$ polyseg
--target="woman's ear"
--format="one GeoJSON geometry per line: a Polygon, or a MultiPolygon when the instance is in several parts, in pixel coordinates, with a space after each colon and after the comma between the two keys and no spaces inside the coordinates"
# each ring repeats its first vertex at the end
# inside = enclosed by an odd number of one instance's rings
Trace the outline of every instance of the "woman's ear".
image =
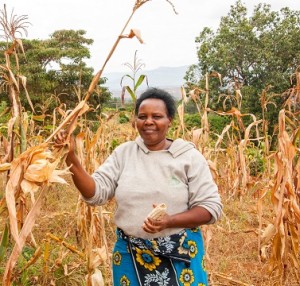
{"type": "Polygon", "coordinates": [[[134,117],[131,122],[132,127],[135,129],[136,129],[136,117],[134,117]]]}

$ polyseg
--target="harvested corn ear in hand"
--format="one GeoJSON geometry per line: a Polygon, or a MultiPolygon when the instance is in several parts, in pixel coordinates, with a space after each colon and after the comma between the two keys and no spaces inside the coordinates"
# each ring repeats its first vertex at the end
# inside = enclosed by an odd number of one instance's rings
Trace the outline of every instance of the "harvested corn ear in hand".
{"type": "Polygon", "coordinates": [[[154,208],[153,209],[147,216],[147,218],[155,219],[156,220],[160,220],[166,213],[167,209],[167,205],[163,203],[162,203],[158,205],[154,208]]]}

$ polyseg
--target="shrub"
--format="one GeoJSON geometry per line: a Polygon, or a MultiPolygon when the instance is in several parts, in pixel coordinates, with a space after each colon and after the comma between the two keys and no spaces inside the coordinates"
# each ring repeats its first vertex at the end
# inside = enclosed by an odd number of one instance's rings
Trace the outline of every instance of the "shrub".
{"type": "Polygon", "coordinates": [[[130,119],[126,114],[125,112],[120,112],[119,115],[119,121],[118,119],[119,123],[123,124],[129,122],[130,120],[130,119]]]}
{"type": "Polygon", "coordinates": [[[8,107],[7,102],[3,101],[1,101],[0,104],[0,114],[2,114],[0,118],[0,124],[3,123],[7,123],[7,122],[9,118],[9,114],[11,113],[7,112],[6,114],[5,112],[5,111],[7,108],[8,107]],[[3,114],[1,113],[5,113],[5,114],[3,114]]]}
{"type": "MultiPolygon", "coordinates": [[[[231,118],[214,114],[208,114],[208,119],[210,127],[210,132],[220,134],[225,127],[226,125],[230,123],[231,118]]],[[[184,119],[185,124],[186,128],[190,129],[194,127],[201,127],[201,118],[199,114],[197,113],[193,113],[195,114],[185,114],[184,119]]]]}
{"type": "Polygon", "coordinates": [[[262,150],[258,147],[253,146],[253,147],[248,148],[246,152],[249,163],[248,168],[249,166],[250,171],[250,175],[256,177],[262,174],[264,174],[263,173],[265,169],[265,161],[264,157],[262,153],[262,150]]]}
{"type": "Polygon", "coordinates": [[[217,115],[218,114],[210,114],[208,115],[208,119],[210,126],[210,130],[212,133],[221,134],[226,125],[230,123],[231,119],[230,117],[217,115]]]}
{"type": "Polygon", "coordinates": [[[185,114],[184,119],[184,121],[186,128],[190,129],[194,127],[199,127],[200,129],[201,123],[201,119],[198,113],[194,113],[196,114],[185,114]]]}

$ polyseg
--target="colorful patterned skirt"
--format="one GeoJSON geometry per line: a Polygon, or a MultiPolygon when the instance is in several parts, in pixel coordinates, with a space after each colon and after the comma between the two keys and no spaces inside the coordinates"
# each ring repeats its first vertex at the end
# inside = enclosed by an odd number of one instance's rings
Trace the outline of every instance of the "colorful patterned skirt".
{"type": "Polygon", "coordinates": [[[152,286],[156,285],[165,286],[207,286],[208,283],[204,260],[204,247],[203,240],[200,228],[182,230],[180,233],[169,236],[146,240],[125,235],[121,229],[117,229],[117,239],[113,253],[113,286],[152,286]]]}

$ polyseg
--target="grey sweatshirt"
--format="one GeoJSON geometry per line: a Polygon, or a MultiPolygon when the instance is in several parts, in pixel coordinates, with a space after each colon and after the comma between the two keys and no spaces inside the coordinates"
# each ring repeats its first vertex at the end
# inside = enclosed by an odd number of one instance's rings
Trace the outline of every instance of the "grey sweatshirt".
{"type": "Polygon", "coordinates": [[[143,223],[147,215],[152,209],[153,204],[165,203],[168,208],[167,212],[171,215],[185,211],[195,206],[200,206],[208,210],[212,216],[212,220],[208,223],[214,223],[221,215],[222,206],[217,187],[212,178],[207,162],[203,156],[195,147],[193,143],[178,139],[172,142],[168,150],[150,151],[144,144],[142,139],[139,136],[135,141],[131,141],[124,143],[117,147],[101,166],[92,174],[96,184],[96,190],[95,195],[91,198],[82,198],[88,203],[92,205],[102,205],[115,196],[117,206],[114,219],[116,226],[122,229],[127,234],[145,239],[177,233],[180,229],[176,228],[166,229],[154,235],[144,232],[142,228],[143,223]]]}

